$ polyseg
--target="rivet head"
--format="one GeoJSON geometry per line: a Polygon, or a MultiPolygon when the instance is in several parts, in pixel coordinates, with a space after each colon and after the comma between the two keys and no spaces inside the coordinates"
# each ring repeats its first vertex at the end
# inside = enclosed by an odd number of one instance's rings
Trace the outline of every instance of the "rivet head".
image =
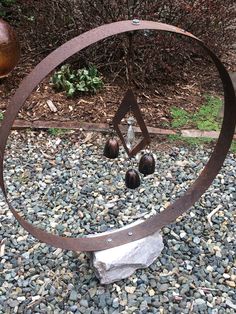
{"type": "Polygon", "coordinates": [[[140,24],[140,20],[138,19],[133,19],[132,22],[133,25],[139,25],[140,24]]]}
{"type": "Polygon", "coordinates": [[[112,238],[108,238],[107,241],[109,243],[113,242],[112,241],[112,238]]]}
{"type": "Polygon", "coordinates": [[[133,232],[128,232],[128,235],[131,236],[133,235],[133,232]]]}

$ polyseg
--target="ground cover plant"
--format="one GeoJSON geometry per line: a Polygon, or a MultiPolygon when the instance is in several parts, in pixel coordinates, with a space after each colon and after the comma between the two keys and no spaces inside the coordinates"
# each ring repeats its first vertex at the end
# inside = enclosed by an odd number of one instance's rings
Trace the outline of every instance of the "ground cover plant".
{"type": "MultiPolygon", "coordinates": [[[[221,124],[222,120],[219,116],[219,113],[222,107],[222,102],[221,98],[213,96],[206,95],[204,104],[193,114],[184,109],[177,107],[171,107],[171,114],[172,118],[171,125],[174,128],[195,128],[202,131],[219,131],[221,124]]],[[[180,135],[169,135],[169,139],[171,143],[178,142],[181,144],[187,144],[191,146],[195,146],[213,143],[215,142],[215,138],[201,137],[196,137],[192,138],[188,137],[184,137],[180,135]]],[[[236,153],[236,142],[233,141],[231,146],[230,151],[236,153]]]]}
{"type": "MultiPolygon", "coordinates": [[[[186,145],[194,147],[199,146],[211,144],[214,144],[216,140],[214,138],[202,137],[198,137],[192,138],[188,137],[184,137],[180,135],[170,135],[169,134],[168,139],[171,144],[180,145],[186,145]]],[[[230,148],[230,152],[235,153],[236,153],[236,141],[234,140],[233,140],[230,148]]]]}
{"type": "Polygon", "coordinates": [[[53,128],[49,128],[48,131],[49,134],[53,136],[57,136],[59,137],[64,135],[68,133],[70,131],[67,129],[53,128]]]}
{"type": "Polygon", "coordinates": [[[221,119],[219,117],[219,113],[222,106],[222,100],[218,97],[210,96],[205,96],[205,101],[203,105],[193,114],[184,109],[177,107],[171,107],[171,113],[172,119],[171,126],[174,128],[182,128],[191,127],[196,128],[200,130],[211,131],[218,131],[220,128],[221,119]]]}

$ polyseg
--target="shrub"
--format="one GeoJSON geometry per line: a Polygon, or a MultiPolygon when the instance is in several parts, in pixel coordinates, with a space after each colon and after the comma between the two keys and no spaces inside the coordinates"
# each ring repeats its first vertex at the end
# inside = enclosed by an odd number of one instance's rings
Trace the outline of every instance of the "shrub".
{"type": "Polygon", "coordinates": [[[16,0],[1,0],[0,7],[0,17],[5,18],[7,18],[8,12],[10,7],[16,3],[16,0]]]}
{"type": "MultiPolygon", "coordinates": [[[[136,18],[157,21],[171,24],[187,30],[199,37],[211,48],[219,55],[227,51],[231,44],[236,40],[235,33],[231,26],[235,23],[236,14],[234,4],[235,0],[221,1],[223,0],[149,0],[145,1],[135,0],[127,0],[125,6],[123,1],[119,0],[115,1],[103,0],[80,0],[80,22],[84,31],[103,24],[119,20],[136,18]]],[[[197,59],[201,53],[200,49],[192,41],[179,36],[161,32],[143,31],[131,33],[117,36],[104,42],[89,50],[86,56],[88,60],[96,60],[106,71],[108,66],[111,73],[118,73],[126,79],[127,69],[130,63],[133,65],[133,80],[136,85],[142,86],[144,82],[151,83],[158,78],[162,80],[162,85],[165,81],[169,82],[178,77],[183,78],[182,71],[182,67],[192,59],[197,59]]]]}
{"type": "MultiPolygon", "coordinates": [[[[115,1],[105,0],[43,0],[37,1],[32,0],[16,1],[18,9],[14,11],[12,22],[18,22],[23,50],[29,52],[29,46],[35,56],[39,56],[39,61],[42,57],[41,52],[45,55],[69,39],[88,30],[100,25],[120,20],[137,18],[162,22],[171,24],[187,30],[199,37],[220,56],[225,53],[236,39],[236,33],[233,27],[236,21],[235,0],[148,0],[144,1],[138,0],[119,0],[115,1]]],[[[146,83],[155,85],[172,82],[177,78],[183,79],[183,67],[193,60],[199,59],[201,52],[197,46],[190,40],[162,32],[142,31],[114,36],[88,48],[81,52],[77,61],[79,67],[87,67],[89,63],[96,64],[97,68],[105,74],[111,76],[112,80],[119,79],[127,83],[131,67],[133,69],[133,76],[132,80],[136,85],[145,87],[146,83]]]]}

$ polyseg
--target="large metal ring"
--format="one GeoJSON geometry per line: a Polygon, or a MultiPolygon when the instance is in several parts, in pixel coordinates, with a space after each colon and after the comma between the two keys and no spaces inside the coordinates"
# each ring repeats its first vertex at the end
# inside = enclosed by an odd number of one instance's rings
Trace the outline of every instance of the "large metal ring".
{"type": "Polygon", "coordinates": [[[113,23],[101,26],[72,39],[61,46],[50,54],[33,69],[33,70],[22,82],[12,98],[4,116],[0,130],[0,187],[1,187],[7,202],[13,214],[18,221],[28,232],[41,241],[53,246],[69,250],[80,251],[94,251],[106,249],[124,244],[150,235],[164,226],[173,222],[196,202],[211,184],[222,166],[230,147],[234,132],[236,121],[236,101],[234,89],[229,75],[223,65],[213,52],[200,40],[193,35],[181,29],[170,25],[149,21],[140,21],[140,23],[134,23],[128,20],[113,23]],[[180,34],[191,38],[199,44],[212,59],[218,71],[223,84],[225,109],[222,127],[220,133],[217,143],[211,156],[207,164],[199,176],[190,188],[186,191],[184,195],[178,199],[161,213],[151,217],[138,225],[133,226],[129,226],[125,229],[117,230],[110,234],[99,234],[92,237],[74,238],[63,237],[46,232],[32,225],[19,215],[8,200],[4,184],[3,173],[3,162],[7,139],[14,121],[19,111],[29,96],[39,83],[53,70],[61,63],[69,57],[92,44],[111,36],[130,31],[144,30],[146,29],[163,31],[180,34]]]}

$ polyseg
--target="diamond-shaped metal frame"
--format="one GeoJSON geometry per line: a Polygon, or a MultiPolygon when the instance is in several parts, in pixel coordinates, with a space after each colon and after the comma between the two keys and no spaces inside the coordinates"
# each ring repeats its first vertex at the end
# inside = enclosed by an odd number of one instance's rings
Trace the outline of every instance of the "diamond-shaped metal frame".
{"type": "Polygon", "coordinates": [[[112,122],[115,130],[121,141],[129,157],[133,157],[134,156],[141,150],[150,143],[151,140],[146,126],[142,116],[141,112],[134,94],[132,90],[130,88],[126,93],[114,117],[112,122]],[[143,137],[143,139],[135,146],[131,149],[128,148],[124,137],[119,127],[119,124],[121,121],[125,116],[128,112],[132,112],[133,115],[136,119],[142,133],[143,137]]]}

